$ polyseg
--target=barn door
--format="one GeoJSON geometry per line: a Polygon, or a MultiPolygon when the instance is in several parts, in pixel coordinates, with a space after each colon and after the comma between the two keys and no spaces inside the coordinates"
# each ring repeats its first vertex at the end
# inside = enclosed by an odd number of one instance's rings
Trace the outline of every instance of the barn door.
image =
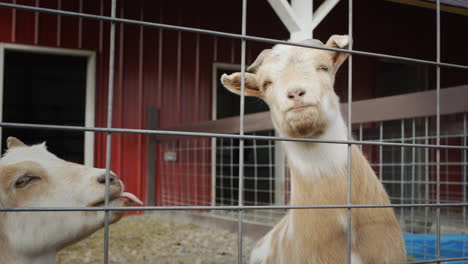
{"type": "MultiPolygon", "coordinates": [[[[88,58],[84,56],[76,56],[12,49],[2,49],[3,67],[3,98],[1,102],[2,121],[7,122],[33,124],[85,126],[87,114],[88,58]]],[[[29,129],[10,127],[3,127],[1,137],[2,151],[5,150],[5,141],[8,136],[14,136],[19,138],[29,145],[46,141],[49,150],[61,158],[71,161],[81,163],[85,163],[85,132],[79,131],[70,131],[35,129],[29,129]]]]}

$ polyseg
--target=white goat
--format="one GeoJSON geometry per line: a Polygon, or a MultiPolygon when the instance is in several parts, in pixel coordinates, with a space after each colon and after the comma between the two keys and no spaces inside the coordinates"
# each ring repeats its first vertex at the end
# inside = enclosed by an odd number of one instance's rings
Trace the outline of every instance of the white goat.
{"type": "MultiPolygon", "coordinates": [[[[347,127],[340,112],[339,100],[333,89],[336,71],[349,55],[345,53],[283,45],[277,45],[272,49],[264,50],[250,67],[245,75],[245,95],[259,97],[269,105],[274,126],[281,136],[330,140],[347,140],[347,127]]],[[[406,261],[406,256],[404,244],[399,226],[392,208],[366,209],[351,209],[352,219],[351,228],[347,224],[347,209],[293,209],[264,237],[258,242],[251,255],[250,263],[255,264],[290,263],[333,264],[346,263],[347,255],[347,233],[350,228],[352,236],[351,250],[351,264],[376,264],[406,261]]],[[[352,145],[352,165],[348,164],[346,144],[337,144],[295,142],[284,142],[291,171],[291,205],[347,205],[347,182],[349,165],[352,172],[352,204],[376,204],[381,205],[390,203],[388,196],[362,153],[356,146],[352,145]]],[[[224,86],[233,93],[240,94],[241,72],[228,75],[224,74],[221,79],[224,86]]],[[[333,35],[327,42],[325,46],[337,48],[348,48],[348,36],[333,35]]],[[[322,42],[315,40],[308,40],[303,42],[323,46],[322,42]]]]}
{"type": "MultiPolygon", "coordinates": [[[[105,170],[93,168],[65,161],[48,152],[44,144],[27,146],[18,139],[11,137],[7,139],[8,152],[0,159],[0,207],[87,207],[100,206],[104,205],[105,181],[105,170]]],[[[86,211],[81,212],[0,212],[0,264],[45,264],[55,263],[56,253],[63,248],[89,236],[104,225],[104,212],[86,211]]],[[[134,204],[143,204],[133,194],[124,192],[124,184],[112,173],[110,180],[110,192],[111,206],[126,206],[134,204]]],[[[110,216],[110,222],[114,223],[120,219],[124,213],[111,211],[110,216]]]]}

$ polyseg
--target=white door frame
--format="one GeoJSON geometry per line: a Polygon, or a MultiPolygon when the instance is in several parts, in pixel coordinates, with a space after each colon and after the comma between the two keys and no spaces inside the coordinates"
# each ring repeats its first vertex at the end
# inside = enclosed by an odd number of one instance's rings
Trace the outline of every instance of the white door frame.
{"type": "MultiPolygon", "coordinates": [[[[281,141],[274,141],[275,151],[275,160],[273,161],[275,165],[275,185],[274,189],[275,193],[275,204],[280,205],[284,205],[285,203],[284,195],[285,189],[285,155],[283,147],[281,141]]],[[[213,63],[212,76],[212,120],[217,120],[217,69],[222,68],[228,70],[241,70],[241,65],[239,64],[217,63],[213,63]]],[[[216,138],[212,138],[211,159],[211,190],[212,204],[214,207],[216,200],[216,138]]],[[[274,135],[278,136],[276,130],[274,135]]]]}
{"type": "MultiPolygon", "coordinates": [[[[0,122],[3,122],[3,107],[4,75],[4,58],[5,50],[21,51],[31,53],[37,53],[54,55],[75,56],[83,57],[87,58],[86,87],[85,118],[85,127],[95,127],[95,103],[96,69],[96,52],[86,50],[70,49],[38,46],[17,44],[4,43],[0,43],[0,122]]],[[[85,132],[84,147],[84,164],[88,166],[94,166],[94,132],[85,132]]],[[[0,142],[0,150],[2,145],[3,142],[0,142]]],[[[1,127],[0,129],[0,139],[1,137],[1,127]]]]}
{"type": "MultiPolygon", "coordinates": [[[[213,63],[212,74],[212,120],[217,120],[217,82],[218,84],[217,75],[217,69],[221,68],[229,70],[240,70],[242,65],[238,64],[219,63],[215,62],[217,63],[213,63]]],[[[212,138],[211,143],[211,201],[211,205],[215,206],[216,202],[216,138],[212,138]]]]}

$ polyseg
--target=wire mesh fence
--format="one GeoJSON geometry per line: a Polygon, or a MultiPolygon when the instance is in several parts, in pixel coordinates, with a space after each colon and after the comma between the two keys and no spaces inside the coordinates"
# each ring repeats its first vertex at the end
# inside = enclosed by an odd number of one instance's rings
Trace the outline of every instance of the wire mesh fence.
{"type": "MultiPolygon", "coordinates": [[[[243,220],[272,224],[284,215],[287,209],[344,208],[348,210],[348,226],[351,221],[351,208],[367,208],[394,207],[404,231],[410,234],[417,233],[422,237],[411,236],[407,238],[410,256],[435,262],[450,261],[468,261],[468,240],[462,236],[449,237],[448,233],[462,234],[466,230],[467,184],[467,122],[466,114],[441,117],[440,111],[440,67],[467,70],[468,66],[441,62],[440,57],[440,0],[436,1],[437,60],[433,61],[354,50],[351,43],[349,50],[345,50],[251,36],[246,35],[247,0],[242,1],[242,34],[237,34],[150,22],[134,19],[116,18],[117,0],[111,0],[110,16],[97,15],[9,3],[0,3],[0,7],[97,20],[110,23],[107,127],[94,127],[26,124],[1,122],[1,127],[97,132],[106,133],[106,199],[104,207],[84,208],[0,208],[3,212],[20,211],[105,211],[104,263],[108,263],[109,223],[109,212],[116,210],[130,211],[187,210],[203,211],[239,219],[239,263],[242,263],[243,220]],[[352,56],[366,56],[435,66],[437,70],[436,89],[436,115],[422,118],[396,120],[350,126],[348,140],[327,140],[278,137],[271,131],[258,131],[250,135],[244,135],[244,95],[241,96],[239,134],[224,134],[220,133],[114,128],[112,121],[116,36],[115,29],[118,24],[128,24],[146,27],[205,34],[241,40],[241,72],[245,75],[245,47],[247,41],[298,46],[351,53],[348,70],[348,102],[352,102],[352,56]],[[348,205],[307,206],[287,206],[290,193],[288,168],[278,162],[277,141],[317,142],[331,144],[359,145],[367,156],[372,166],[387,189],[392,200],[393,205],[353,205],[350,199],[352,190],[348,189],[348,205]],[[158,195],[161,205],[135,208],[109,207],[109,183],[112,136],[123,133],[154,135],[169,135],[179,137],[203,137],[194,139],[186,138],[162,143],[158,151],[161,157],[158,195]],[[454,250],[462,257],[443,258],[443,250],[454,250]],[[457,242],[457,248],[444,248],[446,242],[457,242]],[[423,247],[417,251],[412,251],[416,246],[423,247]]],[[[353,37],[353,1],[349,0],[349,37],[353,37]]],[[[348,263],[351,263],[351,232],[348,232],[348,263]]],[[[348,104],[348,124],[352,123],[352,107],[348,104]]],[[[352,151],[348,151],[350,160],[352,151]]]]}

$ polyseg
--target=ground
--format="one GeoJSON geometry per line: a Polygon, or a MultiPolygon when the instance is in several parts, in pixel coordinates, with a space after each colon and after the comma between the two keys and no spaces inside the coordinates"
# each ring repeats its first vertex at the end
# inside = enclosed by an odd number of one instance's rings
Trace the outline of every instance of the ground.
{"type": "MultiPolygon", "coordinates": [[[[141,215],[134,215],[128,216],[110,227],[109,258],[109,263],[115,264],[120,263],[127,263],[140,264],[147,263],[170,264],[224,264],[237,262],[237,248],[238,238],[237,234],[215,228],[208,228],[183,221],[179,221],[160,216],[156,213],[148,213],[141,215]]],[[[60,252],[58,258],[58,264],[75,264],[103,263],[103,243],[104,231],[100,230],[87,239],[69,247],[60,252]]],[[[243,240],[244,246],[244,260],[246,260],[254,242],[246,236],[243,240]]]]}

